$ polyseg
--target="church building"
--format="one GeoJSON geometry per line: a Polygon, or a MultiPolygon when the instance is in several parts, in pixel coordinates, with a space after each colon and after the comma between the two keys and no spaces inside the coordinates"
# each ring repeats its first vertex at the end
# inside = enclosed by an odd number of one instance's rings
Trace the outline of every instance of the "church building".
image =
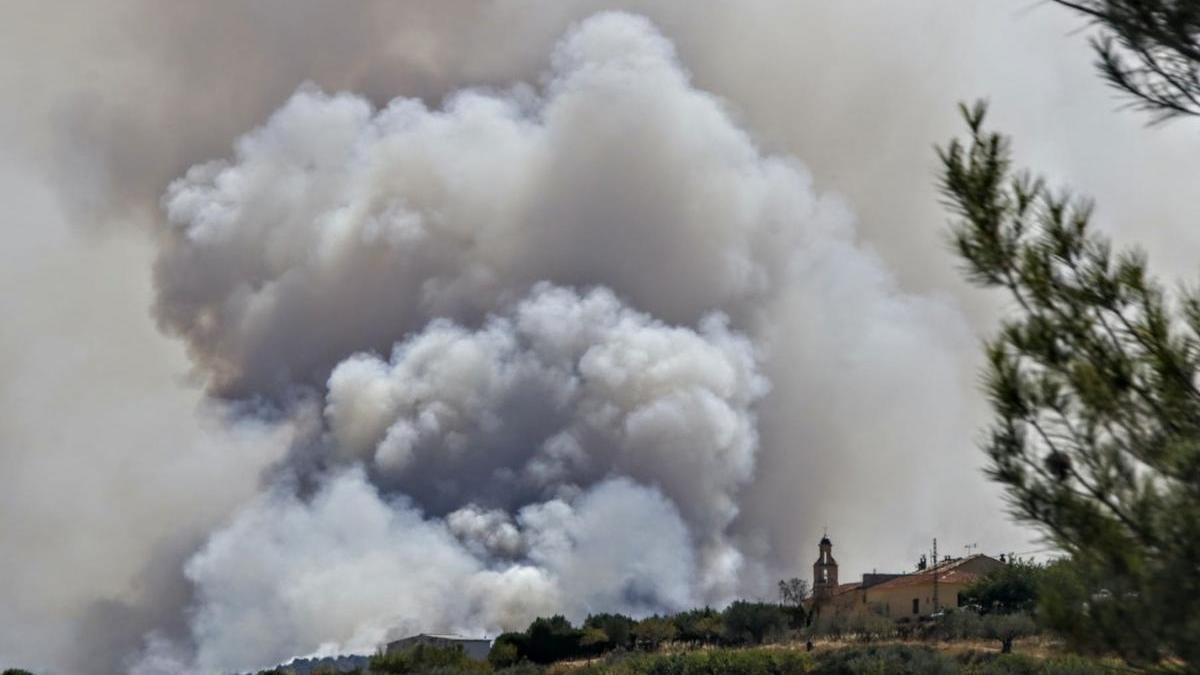
{"type": "Polygon", "coordinates": [[[819,613],[832,612],[836,614],[870,612],[897,619],[913,619],[932,614],[938,610],[961,605],[961,592],[978,579],[1006,563],[981,553],[962,558],[947,557],[929,566],[923,558],[915,571],[907,573],[865,573],[859,582],[838,584],[838,565],[832,554],[832,543],[826,534],[819,542],[819,556],[813,567],[812,595],[808,603],[809,607],[819,613]]]}
{"type": "Polygon", "coordinates": [[[832,543],[826,534],[819,542],[819,558],[813,565],[813,571],[812,594],[815,601],[819,602],[833,597],[838,591],[837,563],[832,554],[832,543]]]}

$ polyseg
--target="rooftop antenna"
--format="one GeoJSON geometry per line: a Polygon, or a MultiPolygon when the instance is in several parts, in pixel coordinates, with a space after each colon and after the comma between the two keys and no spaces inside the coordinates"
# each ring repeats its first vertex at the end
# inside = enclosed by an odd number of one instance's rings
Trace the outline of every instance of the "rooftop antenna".
{"type": "Polygon", "coordinates": [[[939,608],[939,591],[938,578],[940,574],[937,568],[937,540],[935,536],[933,540],[933,609],[936,614],[939,608]]]}
{"type": "Polygon", "coordinates": [[[972,543],[964,546],[966,550],[966,556],[969,557],[972,555],[972,551],[978,548],[978,543],[972,543]]]}

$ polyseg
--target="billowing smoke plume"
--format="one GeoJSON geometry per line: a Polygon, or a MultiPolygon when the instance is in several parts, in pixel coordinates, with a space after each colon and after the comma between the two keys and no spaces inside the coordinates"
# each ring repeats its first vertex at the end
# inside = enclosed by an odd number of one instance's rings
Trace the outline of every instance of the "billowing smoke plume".
{"type": "MultiPolygon", "coordinates": [[[[616,611],[640,614],[726,600],[735,592],[742,555],[725,540],[726,529],[737,513],[737,493],[752,477],[757,440],[751,406],[765,390],[749,341],[730,332],[724,316],[706,316],[698,331],[669,326],[625,307],[606,289],[585,294],[540,284],[506,316],[492,316],[475,332],[439,319],[395,347],[390,361],[364,354],[348,357],[330,375],[326,408],[327,448],[344,468],[320,477],[316,495],[302,501],[286,478],[244,511],[187,564],[186,573],[198,590],[191,632],[199,649],[193,666],[203,672],[245,668],[323,649],[370,651],[389,635],[431,629],[477,632],[522,626],[538,613],[616,611]],[[387,500],[366,478],[369,473],[395,496],[387,500]]],[[[146,672],[187,668],[165,657],[160,639],[137,669],[146,672]]]]}
{"type": "MultiPolygon", "coordinates": [[[[183,338],[214,395],[264,401],[286,413],[316,392],[325,399],[318,434],[296,445],[268,493],[215,534],[185,569],[196,590],[189,636],[200,671],[256,667],[302,652],[372,648],[392,630],[494,631],[519,627],[540,611],[644,613],[725,602],[770,587],[763,560],[775,544],[765,513],[738,520],[760,456],[757,410],[769,388],[763,372],[801,364],[786,396],[765,409],[820,425],[814,414],[852,385],[864,354],[919,358],[931,377],[956,377],[962,365],[936,351],[947,340],[952,355],[967,332],[952,309],[899,293],[877,259],[854,244],[851,218],[837,200],[820,196],[798,160],[761,153],[716,97],[692,87],[670,44],[645,18],[606,13],[586,20],[562,38],[539,85],[457,91],[438,110],[402,97],[377,110],[365,99],[303,87],[260,128],[239,139],[234,158],[195,166],[170,186],[162,203],[170,225],[156,268],[158,318],[165,329],[183,338]],[[848,362],[822,379],[819,363],[837,354],[848,362]]],[[[779,464],[807,439],[779,437],[761,453],[779,464]]],[[[780,509],[790,501],[766,480],[761,490],[780,509]]],[[[163,658],[161,641],[151,642],[142,670],[163,658]]],[[[869,361],[870,379],[887,383],[869,361]]]]}
{"type": "Polygon", "coordinates": [[[477,500],[509,509],[533,499],[558,496],[615,472],[661,486],[702,533],[720,533],[736,515],[736,493],[752,476],[757,439],[750,405],[766,390],[747,341],[730,333],[722,316],[704,319],[699,332],[668,327],[623,307],[609,291],[598,290],[581,297],[571,291],[540,285],[516,309],[514,319],[494,318],[473,334],[440,320],[395,348],[390,363],[371,356],[352,357],[338,366],[330,377],[326,413],[334,448],[344,460],[365,459],[381,480],[440,512],[477,500]]]}
{"type": "Polygon", "coordinates": [[[239,140],[235,159],[197,166],[169,188],[163,204],[175,231],[157,265],[159,317],[166,329],[183,335],[217,392],[228,396],[276,392],[299,382],[321,383],[337,362],[356,349],[386,350],[396,338],[438,316],[476,322],[491,308],[522,295],[532,283],[603,284],[645,311],[669,321],[690,322],[719,307],[742,314],[773,290],[797,246],[815,247],[852,235],[844,212],[813,195],[808,174],[794,159],[763,156],[713,96],[691,87],[668,42],[643,19],[611,14],[588,22],[557,46],[540,91],[521,84],[509,91],[459,90],[437,111],[413,99],[396,99],[379,111],[357,96],[302,89],[262,127],[239,140]]]}
{"type": "Polygon", "coordinates": [[[427,519],[405,499],[385,501],[357,469],[330,476],[311,499],[302,501],[282,487],[257,499],[187,564],[186,574],[196,584],[198,605],[191,627],[199,649],[191,664],[160,639],[152,640],[137,672],[223,671],[289,657],[299,651],[371,653],[382,641],[438,627],[475,634],[484,626],[519,625],[536,615],[616,610],[645,612],[689,605],[697,600],[690,582],[697,572],[688,528],[671,502],[655,490],[622,478],[607,479],[569,500],[557,499],[525,507],[515,516],[524,542],[521,560],[491,565],[440,520],[427,519]]]}

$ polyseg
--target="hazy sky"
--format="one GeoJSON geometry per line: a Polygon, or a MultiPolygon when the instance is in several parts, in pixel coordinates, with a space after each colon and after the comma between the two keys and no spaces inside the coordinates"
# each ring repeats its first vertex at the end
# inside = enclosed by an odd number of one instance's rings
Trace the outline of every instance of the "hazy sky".
{"type": "Polygon", "coordinates": [[[499,631],[545,612],[656,611],[772,594],[774,579],[809,574],[817,540],[827,526],[846,580],[866,571],[908,569],[934,538],[951,555],[976,542],[987,553],[1041,548],[1005,516],[1002,496],[981,476],[976,438],[988,415],[978,390],[979,344],[1005,307],[962,284],[945,244],[933,146],[961,132],[955,103],[987,96],[995,128],[1013,134],[1017,161],[1097,199],[1097,224],[1121,243],[1140,243],[1167,280],[1193,280],[1200,241],[1190,187],[1200,163],[1190,122],[1150,128],[1098,80],[1078,19],[1039,1],[854,2],[499,2],[6,3],[0,11],[0,195],[5,206],[0,305],[0,663],[67,673],[216,671],[260,667],[294,655],[367,649],[391,633],[422,630],[499,631]]]}

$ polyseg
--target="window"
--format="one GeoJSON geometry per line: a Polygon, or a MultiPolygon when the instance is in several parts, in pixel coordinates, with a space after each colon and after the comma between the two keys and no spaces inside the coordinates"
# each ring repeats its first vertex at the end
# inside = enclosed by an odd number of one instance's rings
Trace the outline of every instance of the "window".
{"type": "Polygon", "coordinates": [[[919,614],[919,606],[920,602],[919,598],[914,598],[912,601],[912,614],[916,615],[919,614]]]}

